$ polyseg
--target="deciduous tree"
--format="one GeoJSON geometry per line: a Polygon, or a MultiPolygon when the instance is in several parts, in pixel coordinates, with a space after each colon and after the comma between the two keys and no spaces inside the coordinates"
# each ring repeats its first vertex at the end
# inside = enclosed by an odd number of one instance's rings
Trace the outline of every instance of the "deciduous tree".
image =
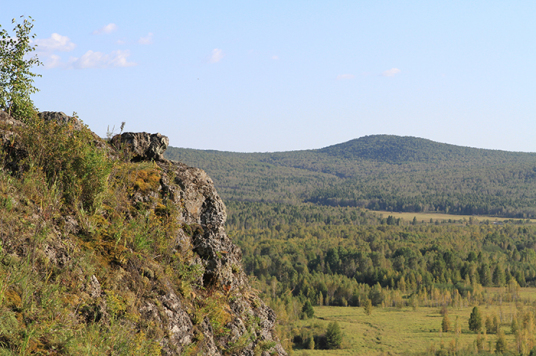
{"type": "Polygon", "coordinates": [[[29,96],[39,90],[33,84],[34,78],[41,76],[32,72],[31,68],[42,64],[36,56],[30,57],[28,55],[36,49],[36,45],[31,45],[31,39],[35,38],[35,34],[31,34],[33,26],[31,17],[25,18],[21,16],[23,22],[18,24],[14,18],[11,22],[15,25],[13,31],[15,36],[10,36],[7,30],[0,28],[0,109],[5,111],[13,117],[25,121],[35,114],[35,107],[29,96]]]}

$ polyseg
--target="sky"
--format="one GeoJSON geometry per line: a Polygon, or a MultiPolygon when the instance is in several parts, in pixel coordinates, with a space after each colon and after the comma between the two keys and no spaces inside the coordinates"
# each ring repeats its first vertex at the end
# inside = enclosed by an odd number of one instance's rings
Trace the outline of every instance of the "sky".
{"type": "Polygon", "coordinates": [[[33,69],[43,77],[36,79],[35,86],[41,90],[32,97],[39,111],[76,112],[86,125],[103,138],[110,132],[118,133],[121,123],[126,122],[124,131],[161,133],[169,137],[171,146],[241,152],[270,152],[321,148],[367,135],[384,134],[419,137],[456,145],[512,151],[536,152],[536,1],[440,1],[336,1],[295,0],[239,1],[84,1],[0,0],[0,26],[11,31],[13,18],[30,15],[34,20],[36,53],[44,65],[33,69]]]}

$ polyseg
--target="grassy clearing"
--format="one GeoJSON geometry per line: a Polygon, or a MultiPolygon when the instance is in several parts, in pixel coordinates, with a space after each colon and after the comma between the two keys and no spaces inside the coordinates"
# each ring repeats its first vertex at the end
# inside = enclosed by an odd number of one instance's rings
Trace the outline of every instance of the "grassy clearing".
{"type": "MultiPolygon", "coordinates": [[[[401,212],[379,211],[370,211],[378,214],[382,214],[384,218],[388,217],[390,215],[397,219],[402,219],[406,222],[411,222],[415,216],[419,224],[423,222],[429,223],[431,218],[435,222],[436,220],[440,222],[449,220],[456,221],[462,220],[467,222],[471,219],[476,224],[487,220],[490,222],[511,220],[518,221],[519,219],[506,218],[502,217],[483,216],[467,215],[460,215],[437,213],[429,213],[401,212]]],[[[532,223],[536,222],[536,219],[522,219],[523,222],[529,221],[532,223]]]]}
{"type": "MultiPolygon", "coordinates": [[[[338,321],[344,334],[343,348],[339,350],[295,350],[295,355],[302,356],[327,355],[398,355],[433,354],[435,350],[443,348],[447,350],[455,349],[459,351],[463,350],[476,353],[476,346],[477,334],[469,330],[468,322],[473,305],[458,308],[448,307],[447,311],[452,331],[446,332],[441,331],[443,317],[441,313],[440,307],[418,307],[415,311],[411,307],[395,308],[373,308],[371,315],[366,315],[364,308],[356,307],[339,307],[327,306],[315,307],[315,318],[301,321],[298,327],[324,329],[332,321],[338,321]]],[[[496,315],[500,321],[500,326],[506,335],[507,349],[511,351],[517,350],[515,336],[511,331],[511,320],[522,311],[532,310],[532,303],[536,298],[536,288],[523,288],[520,294],[522,302],[502,302],[502,305],[480,305],[479,309],[482,314],[484,323],[486,316],[492,317],[496,315]]],[[[497,334],[483,335],[484,340],[483,344],[484,350],[494,352],[497,334]]],[[[499,288],[489,288],[488,293],[492,294],[498,292],[499,288]]]]}

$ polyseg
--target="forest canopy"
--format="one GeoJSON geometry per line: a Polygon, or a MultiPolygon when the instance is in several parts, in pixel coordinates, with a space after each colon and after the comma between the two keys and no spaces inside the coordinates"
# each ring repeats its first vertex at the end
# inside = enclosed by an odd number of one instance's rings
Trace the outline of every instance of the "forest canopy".
{"type": "Polygon", "coordinates": [[[377,210],[404,212],[436,212],[466,215],[486,215],[519,218],[536,218],[536,154],[479,149],[445,144],[419,138],[382,135],[368,136],[322,149],[273,153],[240,153],[198,150],[170,147],[166,153],[167,158],[181,161],[206,170],[212,178],[225,201],[250,201],[295,204],[306,202],[327,206],[351,206],[377,210]]]}

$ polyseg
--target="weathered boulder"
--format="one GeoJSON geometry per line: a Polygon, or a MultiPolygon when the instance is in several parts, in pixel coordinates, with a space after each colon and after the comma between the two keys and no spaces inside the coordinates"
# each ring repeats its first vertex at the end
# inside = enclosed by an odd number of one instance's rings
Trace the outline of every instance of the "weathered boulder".
{"type": "Polygon", "coordinates": [[[82,124],[79,120],[74,117],[71,117],[62,112],[45,111],[39,113],[38,116],[45,121],[55,121],[61,124],[68,124],[68,123],[72,124],[74,129],[76,130],[80,130],[82,128],[82,124]]]}
{"type": "Polygon", "coordinates": [[[148,160],[163,161],[163,155],[169,144],[169,140],[167,136],[164,136],[159,133],[151,134],[144,132],[137,133],[127,132],[120,135],[115,135],[111,141],[112,145],[117,149],[125,148],[133,155],[131,161],[135,162],[148,160]]]}

